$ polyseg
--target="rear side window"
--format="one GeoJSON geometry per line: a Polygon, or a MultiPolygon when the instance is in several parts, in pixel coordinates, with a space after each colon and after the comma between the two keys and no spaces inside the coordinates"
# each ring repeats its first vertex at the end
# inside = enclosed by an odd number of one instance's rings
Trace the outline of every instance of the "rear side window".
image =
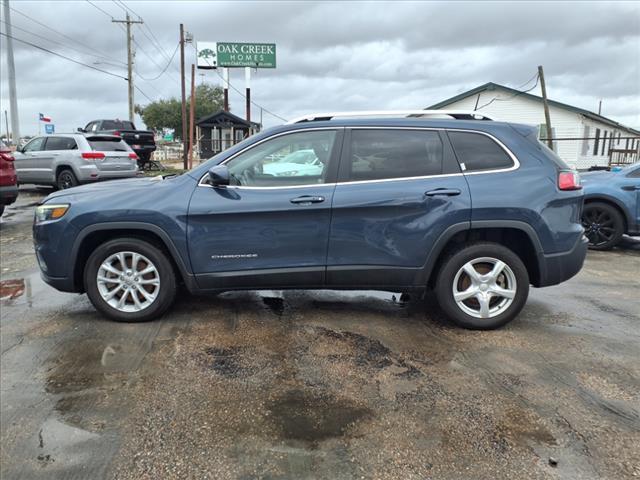
{"type": "Polygon", "coordinates": [[[353,130],[351,136],[350,167],[347,178],[352,181],[361,181],[437,175],[442,173],[443,147],[439,134],[433,131],[370,129],[372,130],[353,130]]]}
{"type": "Polygon", "coordinates": [[[477,133],[448,131],[448,134],[459,162],[464,165],[465,172],[508,168],[513,166],[514,162],[500,146],[492,139],[485,135],[477,133]]]}
{"type": "Polygon", "coordinates": [[[48,137],[46,143],[45,150],[72,150],[77,149],[77,145],[75,139],[68,137],[48,137]]]}
{"type": "Polygon", "coordinates": [[[103,151],[129,151],[127,144],[123,140],[117,139],[108,139],[102,138],[93,140],[88,138],[88,142],[92,149],[92,150],[103,151]]]}

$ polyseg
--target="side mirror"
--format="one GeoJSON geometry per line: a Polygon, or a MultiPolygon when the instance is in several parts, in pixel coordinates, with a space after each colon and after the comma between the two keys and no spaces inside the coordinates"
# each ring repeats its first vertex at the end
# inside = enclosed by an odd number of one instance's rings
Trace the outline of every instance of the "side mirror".
{"type": "Polygon", "coordinates": [[[208,170],[208,175],[210,184],[215,187],[218,186],[224,186],[229,185],[230,181],[230,174],[227,165],[217,165],[208,170]]]}
{"type": "Polygon", "coordinates": [[[79,128],[78,126],[77,131],[81,133],[85,133],[85,132],[84,128],[80,127],[79,128]]]}

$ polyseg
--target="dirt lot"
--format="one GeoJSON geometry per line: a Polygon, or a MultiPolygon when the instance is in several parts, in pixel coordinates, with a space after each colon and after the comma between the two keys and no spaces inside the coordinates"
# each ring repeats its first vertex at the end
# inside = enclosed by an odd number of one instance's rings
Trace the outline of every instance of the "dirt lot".
{"type": "Polygon", "coordinates": [[[640,242],[628,239],[613,253],[590,252],[583,272],[564,285],[533,291],[521,317],[500,331],[466,332],[448,324],[430,299],[401,301],[398,293],[271,291],[231,293],[209,298],[184,295],[163,320],[138,325],[113,323],[98,316],[84,295],[62,294],[43,284],[38,274],[31,244],[32,207],[45,193],[22,189],[18,203],[7,210],[1,224],[1,475],[3,479],[97,479],[231,478],[248,479],[455,479],[464,478],[619,479],[640,477],[640,242]]]}

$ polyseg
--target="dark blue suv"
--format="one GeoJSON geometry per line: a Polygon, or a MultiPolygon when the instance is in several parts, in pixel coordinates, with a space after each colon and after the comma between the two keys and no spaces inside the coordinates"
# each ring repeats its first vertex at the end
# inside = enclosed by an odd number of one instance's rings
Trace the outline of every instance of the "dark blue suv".
{"type": "Polygon", "coordinates": [[[119,321],[145,321],[159,316],[169,308],[181,283],[191,292],[217,292],[241,289],[369,289],[418,293],[433,289],[445,314],[462,327],[481,329],[497,328],[514,318],[525,304],[530,284],[539,287],[557,284],[578,273],[588,250],[580,219],[583,196],[577,175],[536,139],[536,128],[492,121],[465,113],[415,113],[411,115],[344,117],[338,114],[312,116],[257,134],[180,176],[113,181],[55,192],[37,208],[34,229],[35,249],[44,280],[61,291],[87,293],[94,306],[106,316],[119,321]]]}

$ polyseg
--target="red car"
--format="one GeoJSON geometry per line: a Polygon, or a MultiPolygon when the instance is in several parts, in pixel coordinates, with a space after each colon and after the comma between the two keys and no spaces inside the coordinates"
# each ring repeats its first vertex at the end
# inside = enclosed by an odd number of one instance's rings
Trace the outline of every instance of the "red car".
{"type": "Polygon", "coordinates": [[[14,158],[10,149],[2,142],[0,142],[0,216],[4,211],[5,206],[14,203],[18,195],[17,178],[14,163],[14,158]]]}

